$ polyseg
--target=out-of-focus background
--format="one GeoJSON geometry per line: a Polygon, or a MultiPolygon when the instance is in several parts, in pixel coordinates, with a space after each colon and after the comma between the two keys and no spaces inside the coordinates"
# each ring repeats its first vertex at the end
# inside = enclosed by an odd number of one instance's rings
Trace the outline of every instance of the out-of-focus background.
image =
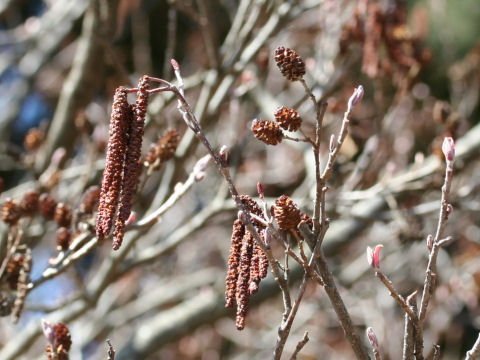
{"type": "MultiPolygon", "coordinates": [[[[324,124],[323,154],[327,156],[329,135],[338,131],[348,99],[358,83],[365,87],[365,97],[352,114],[351,129],[334,170],[326,202],[331,225],[325,241],[327,257],[355,324],[361,329],[375,327],[384,359],[400,358],[403,335],[403,313],[376,278],[365,260],[365,247],[383,243],[382,268],[405,297],[422,286],[427,260],[426,237],[436,228],[444,171],[441,147],[445,135],[458,140],[451,200],[453,210],[445,232],[456,239],[439,253],[437,286],[425,326],[425,352],[439,343],[443,359],[462,359],[480,331],[480,160],[479,156],[480,36],[480,6],[477,0],[376,0],[342,1],[322,0],[288,1],[248,0],[89,0],[2,0],[0,6],[0,175],[4,182],[1,203],[9,197],[19,202],[27,191],[35,189],[71,206],[76,217],[86,188],[101,184],[112,98],[117,86],[134,87],[143,74],[175,81],[169,59],[175,58],[181,66],[187,97],[213,146],[228,145],[230,169],[240,193],[257,197],[256,184],[262,182],[269,206],[282,194],[290,195],[302,210],[311,214],[313,203],[313,157],[307,144],[286,141],[270,147],[254,138],[249,128],[253,118],[272,119],[277,106],[295,107],[302,116],[304,133],[313,134],[315,113],[300,83],[287,81],[277,69],[272,54],[279,45],[294,49],[303,57],[307,69],[306,80],[318,98],[329,102],[324,124]]],[[[278,289],[269,275],[253,298],[245,330],[236,331],[234,313],[224,309],[223,291],[232,224],[237,212],[215,167],[210,165],[204,180],[195,184],[155,225],[127,233],[128,250],[113,253],[109,244],[99,244],[58,276],[39,282],[56,255],[56,224],[36,215],[22,222],[22,242],[32,249],[31,281],[39,283],[27,296],[24,309],[17,325],[7,316],[0,318],[0,359],[43,359],[46,342],[39,327],[42,317],[68,324],[72,338],[71,359],[107,359],[106,339],[111,339],[119,359],[263,359],[271,357],[283,309],[278,289]]],[[[182,137],[174,158],[154,172],[144,168],[133,207],[139,220],[159,208],[206,152],[182,120],[172,95],[160,93],[150,98],[142,157],[168,128],[176,128],[182,137]]],[[[286,346],[286,355],[291,354],[306,329],[311,336],[299,359],[350,359],[354,357],[322,288],[309,285],[286,346]]],[[[95,214],[71,225],[73,239],[91,232],[95,214]]],[[[1,222],[0,257],[3,261],[11,229],[1,222]]],[[[3,298],[13,293],[2,284],[3,298]]]]}

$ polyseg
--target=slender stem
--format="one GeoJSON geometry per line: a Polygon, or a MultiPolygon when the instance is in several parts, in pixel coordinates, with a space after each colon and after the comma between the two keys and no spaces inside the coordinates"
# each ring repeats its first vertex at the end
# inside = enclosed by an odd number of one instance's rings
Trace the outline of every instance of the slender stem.
{"type": "Polygon", "coordinates": [[[418,322],[418,318],[406,301],[398,292],[394,287],[391,281],[379,270],[375,272],[375,274],[387,288],[390,292],[390,294],[401,307],[409,316],[414,322],[418,322]]]}
{"type": "Polygon", "coordinates": [[[305,332],[303,337],[299,342],[296,347],[294,352],[290,358],[290,360],[296,360],[299,353],[309,340],[308,333],[309,332],[305,332]]]}
{"type": "Polygon", "coordinates": [[[476,341],[471,350],[470,350],[466,353],[466,357],[465,360],[475,360],[480,354],[480,333],[476,341]]]}

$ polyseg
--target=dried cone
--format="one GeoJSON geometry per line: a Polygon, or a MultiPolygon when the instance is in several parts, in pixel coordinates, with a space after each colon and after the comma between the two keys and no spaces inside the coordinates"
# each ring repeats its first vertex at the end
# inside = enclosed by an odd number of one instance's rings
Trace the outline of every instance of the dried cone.
{"type": "Polygon", "coordinates": [[[147,76],[143,76],[138,85],[137,100],[135,106],[135,111],[134,118],[132,122],[129,134],[129,138],[126,158],[122,176],[121,194],[120,195],[119,204],[115,226],[113,244],[113,250],[119,249],[122,243],[124,235],[125,223],[130,216],[132,204],[133,196],[136,188],[141,167],[139,163],[141,152],[144,130],[144,126],[148,103],[149,80],[147,76]]]}
{"type": "Polygon", "coordinates": [[[20,206],[13,199],[9,198],[7,198],[4,202],[2,206],[1,213],[2,220],[9,225],[14,225],[18,222],[22,215],[22,211],[20,206]]]}
{"type": "Polygon", "coordinates": [[[39,210],[41,214],[44,218],[48,220],[52,220],[54,217],[55,211],[57,204],[56,200],[53,197],[46,193],[44,193],[40,195],[39,200],[39,210]]]}
{"type": "Polygon", "coordinates": [[[236,287],[236,301],[237,305],[236,320],[236,326],[238,330],[243,330],[245,325],[245,320],[248,310],[250,298],[250,292],[249,288],[250,284],[250,268],[253,250],[253,241],[254,243],[253,235],[247,231],[243,237],[242,244],[239,268],[239,272],[236,287]]]}
{"type": "Polygon", "coordinates": [[[24,146],[27,151],[33,151],[39,148],[40,147],[44,140],[44,132],[41,130],[37,128],[31,128],[27,133],[24,140],[24,146]]]}
{"type": "Polygon", "coordinates": [[[48,359],[57,360],[68,360],[69,358],[68,353],[71,347],[72,342],[70,332],[68,328],[65,324],[61,323],[57,323],[53,326],[49,323],[43,320],[42,324],[44,333],[48,340],[50,344],[46,346],[46,353],[48,359]]]}
{"type": "Polygon", "coordinates": [[[282,141],[284,135],[278,124],[268,120],[255,119],[252,123],[251,129],[255,137],[259,140],[269,145],[276,145],[282,141]]]}
{"type": "Polygon", "coordinates": [[[122,178],[122,173],[125,161],[125,157],[128,139],[127,134],[129,127],[129,115],[130,107],[127,100],[127,91],[123,86],[116,89],[113,102],[109,128],[109,138],[106,159],[106,165],[103,175],[96,227],[96,234],[99,239],[102,239],[109,234],[112,226],[119,197],[122,178]]]}
{"type": "Polygon", "coordinates": [[[59,251],[63,251],[67,250],[70,244],[71,234],[67,227],[61,227],[57,229],[56,236],[56,242],[57,250],[59,251]]]}
{"type": "Polygon", "coordinates": [[[240,260],[240,256],[242,244],[242,239],[245,233],[245,225],[238,219],[234,221],[232,232],[230,251],[228,262],[228,271],[226,279],[226,284],[225,299],[226,303],[225,307],[228,308],[233,307],[235,301],[236,289],[236,285],[238,277],[239,268],[240,260]]]}
{"type": "Polygon", "coordinates": [[[38,192],[34,190],[31,190],[24,194],[24,195],[20,203],[20,206],[24,215],[29,216],[33,216],[37,210],[38,209],[39,201],[39,196],[38,192]]]}
{"type": "Polygon", "coordinates": [[[70,206],[66,204],[62,203],[58,203],[54,214],[54,221],[61,227],[69,227],[71,223],[72,219],[72,211],[70,206]]]}
{"type": "Polygon", "coordinates": [[[283,106],[278,108],[274,115],[277,122],[283,129],[294,132],[299,129],[302,123],[302,119],[298,112],[293,109],[283,106]]]}
{"type": "Polygon", "coordinates": [[[282,195],[275,201],[274,212],[274,216],[277,223],[280,229],[283,230],[296,229],[296,228],[300,221],[300,211],[293,201],[286,195],[282,195]]]}
{"type": "Polygon", "coordinates": [[[178,146],[180,139],[180,135],[176,129],[167,129],[164,133],[160,139],[158,140],[156,144],[152,144],[147,155],[145,159],[146,163],[151,166],[152,164],[154,170],[159,170],[163,165],[163,163],[169,160],[174,157],[176,149],[178,146]]]}
{"type": "Polygon", "coordinates": [[[282,46],[283,47],[278,47],[275,51],[275,61],[282,74],[289,80],[292,81],[301,80],[305,72],[305,65],[301,56],[299,55],[293,50],[282,46]]]}

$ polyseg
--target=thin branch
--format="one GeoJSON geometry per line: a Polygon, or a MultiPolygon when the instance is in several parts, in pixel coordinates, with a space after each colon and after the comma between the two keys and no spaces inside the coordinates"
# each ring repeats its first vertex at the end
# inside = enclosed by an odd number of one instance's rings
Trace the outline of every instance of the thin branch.
{"type": "Polygon", "coordinates": [[[294,352],[290,358],[290,360],[296,360],[299,353],[309,340],[308,333],[309,332],[305,332],[303,337],[299,342],[296,347],[294,352]]]}
{"type": "Polygon", "coordinates": [[[475,360],[480,354],[480,333],[476,341],[471,350],[469,350],[466,354],[466,356],[465,360],[475,360]]]}
{"type": "Polygon", "coordinates": [[[390,292],[390,294],[394,299],[400,306],[408,315],[416,324],[418,322],[418,318],[406,301],[398,292],[394,287],[391,281],[379,270],[378,270],[374,273],[387,288],[390,292]]]}

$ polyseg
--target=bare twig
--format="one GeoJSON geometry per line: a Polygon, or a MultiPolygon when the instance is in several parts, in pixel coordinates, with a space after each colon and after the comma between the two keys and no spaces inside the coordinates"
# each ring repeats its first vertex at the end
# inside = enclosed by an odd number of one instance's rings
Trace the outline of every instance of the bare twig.
{"type": "Polygon", "coordinates": [[[303,337],[299,342],[296,347],[294,352],[290,358],[290,360],[296,360],[299,353],[309,340],[308,333],[309,332],[305,332],[303,337]]]}
{"type": "MultiPolygon", "coordinates": [[[[407,312],[405,315],[404,342],[402,360],[414,360],[414,353],[415,347],[414,343],[415,329],[415,325],[407,312]]],[[[407,296],[406,302],[415,314],[416,312],[415,299],[417,292],[416,291],[408,297],[407,296]]]]}
{"type": "Polygon", "coordinates": [[[106,360],[115,360],[115,350],[112,345],[110,339],[107,339],[106,341],[108,345],[109,349],[108,350],[108,359],[106,360]]]}
{"type": "Polygon", "coordinates": [[[407,302],[398,292],[394,287],[391,281],[379,270],[378,270],[374,273],[387,288],[390,292],[390,294],[400,306],[416,324],[417,320],[418,322],[418,318],[411,308],[407,303],[407,302]]]}

